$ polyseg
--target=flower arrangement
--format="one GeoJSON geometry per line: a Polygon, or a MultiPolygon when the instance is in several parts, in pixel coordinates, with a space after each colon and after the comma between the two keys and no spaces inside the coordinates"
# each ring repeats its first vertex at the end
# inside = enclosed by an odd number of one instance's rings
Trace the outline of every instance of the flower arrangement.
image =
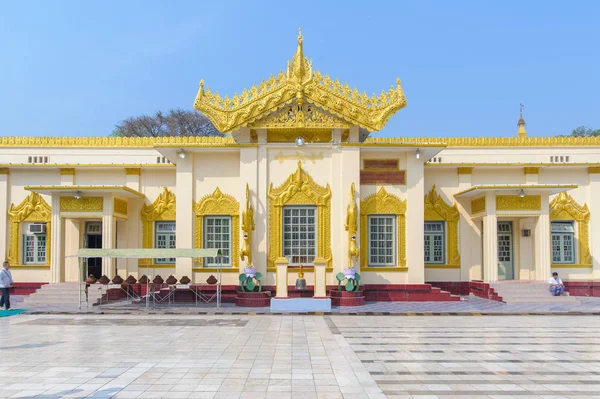
{"type": "Polygon", "coordinates": [[[343,273],[341,272],[336,275],[336,279],[338,280],[338,291],[342,291],[342,283],[344,286],[346,291],[354,291],[359,289],[360,283],[360,274],[356,272],[356,269],[352,268],[346,268],[343,273]]]}
{"type": "Polygon", "coordinates": [[[256,272],[256,267],[246,267],[243,273],[239,275],[240,286],[244,292],[250,292],[254,291],[257,286],[258,288],[258,292],[262,291],[262,286],[260,281],[263,275],[259,272],[256,272]]]}

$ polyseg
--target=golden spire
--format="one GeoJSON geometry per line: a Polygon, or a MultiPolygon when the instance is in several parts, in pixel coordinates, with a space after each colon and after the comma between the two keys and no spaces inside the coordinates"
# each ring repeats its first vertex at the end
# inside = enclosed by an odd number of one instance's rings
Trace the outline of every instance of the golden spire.
{"type": "Polygon", "coordinates": [[[288,66],[288,75],[291,73],[294,78],[299,82],[303,81],[306,74],[306,63],[305,58],[303,52],[303,40],[302,31],[299,27],[299,33],[297,39],[298,46],[291,63],[291,72],[288,66]]]}
{"type": "Polygon", "coordinates": [[[522,113],[524,106],[523,104],[520,104],[520,118],[518,122],[518,138],[523,138],[527,137],[525,125],[526,125],[523,117],[522,113]]]}

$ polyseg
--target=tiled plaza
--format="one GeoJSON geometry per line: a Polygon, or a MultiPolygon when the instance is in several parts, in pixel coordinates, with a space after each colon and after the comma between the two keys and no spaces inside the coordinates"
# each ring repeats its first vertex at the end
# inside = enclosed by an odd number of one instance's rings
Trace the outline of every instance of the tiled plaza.
{"type": "Polygon", "coordinates": [[[562,398],[597,397],[600,390],[599,319],[594,316],[336,316],[225,315],[215,316],[185,315],[23,315],[0,319],[1,344],[0,397],[55,398],[89,397],[96,398],[316,398],[466,398],[562,398]]]}

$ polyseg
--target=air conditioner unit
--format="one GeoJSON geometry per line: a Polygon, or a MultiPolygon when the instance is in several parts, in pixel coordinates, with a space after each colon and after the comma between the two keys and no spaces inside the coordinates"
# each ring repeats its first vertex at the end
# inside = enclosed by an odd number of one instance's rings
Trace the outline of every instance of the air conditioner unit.
{"type": "Polygon", "coordinates": [[[28,233],[33,234],[42,234],[46,233],[46,224],[40,223],[36,223],[28,225],[28,233]]]}

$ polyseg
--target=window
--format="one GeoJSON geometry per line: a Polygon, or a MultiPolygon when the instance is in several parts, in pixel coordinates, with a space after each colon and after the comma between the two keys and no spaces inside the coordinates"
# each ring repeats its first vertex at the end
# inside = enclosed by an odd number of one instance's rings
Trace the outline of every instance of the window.
{"type": "Polygon", "coordinates": [[[396,216],[392,215],[371,215],[368,217],[369,247],[369,266],[396,266],[396,216]]]}
{"type": "Polygon", "coordinates": [[[46,264],[46,231],[45,233],[46,224],[35,223],[24,224],[23,245],[23,264],[27,265],[40,264],[46,264]]]}
{"type": "MultiPolygon", "coordinates": [[[[155,248],[160,249],[172,249],[176,248],[176,222],[168,222],[160,221],[155,223],[155,248]]],[[[174,264],[176,260],[173,258],[157,258],[155,260],[156,264],[174,264]]]]}
{"type": "Polygon", "coordinates": [[[571,264],[575,263],[574,246],[574,223],[570,221],[564,222],[551,222],[551,229],[552,253],[552,263],[561,264],[571,264]]]}
{"type": "Polygon", "coordinates": [[[203,248],[214,248],[221,249],[222,255],[220,258],[205,258],[204,265],[208,267],[221,266],[232,266],[231,251],[231,245],[232,241],[231,232],[231,216],[204,216],[204,231],[203,248]]]}
{"type": "Polygon", "coordinates": [[[305,206],[303,207],[284,207],[283,212],[283,256],[287,258],[291,265],[310,264],[315,259],[317,250],[316,243],[316,231],[317,227],[316,212],[316,207],[311,207],[305,206]]]}
{"type": "Polygon", "coordinates": [[[425,222],[424,227],[424,262],[427,264],[445,264],[445,233],[444,222],[425,222]]]}

